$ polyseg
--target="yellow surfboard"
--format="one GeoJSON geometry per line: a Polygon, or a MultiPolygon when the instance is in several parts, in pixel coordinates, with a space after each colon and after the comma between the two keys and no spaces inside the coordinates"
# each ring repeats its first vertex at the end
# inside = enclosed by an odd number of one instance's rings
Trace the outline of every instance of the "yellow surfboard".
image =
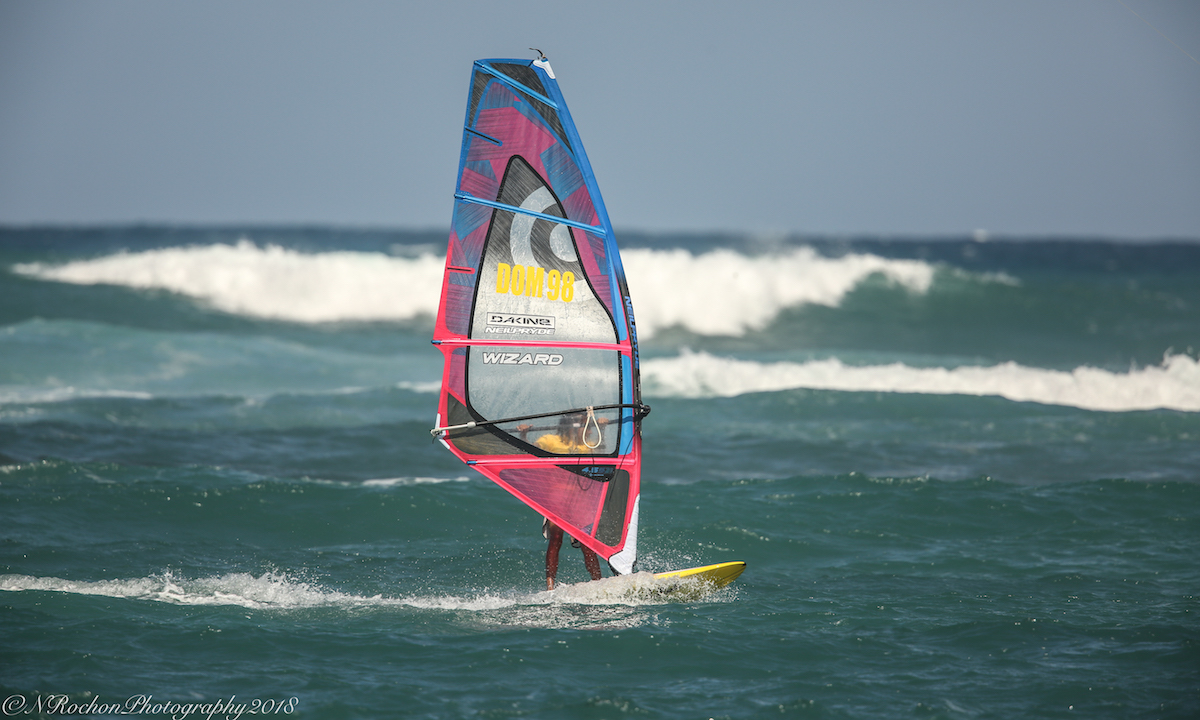
{"type": "Polygon", "coordinates": [[[733,582],[745,569],[746,562],[727,562],[718,564],[660,573],[639,572],[628,575],[618,575],[575,584],[562,584],[546,594],[564,602],[587,602],[622,600],[633,602],[684,602],[700,600],[733,582]]]}
{"type": "Polygon", "coordinates": [[[746,562],[728,562],[668,572],[656,573],[654,577],[658,579],[677,578],[702,580],[712,584],[717,588],[723,587],[734,581],[745,570],[746,562]]]}

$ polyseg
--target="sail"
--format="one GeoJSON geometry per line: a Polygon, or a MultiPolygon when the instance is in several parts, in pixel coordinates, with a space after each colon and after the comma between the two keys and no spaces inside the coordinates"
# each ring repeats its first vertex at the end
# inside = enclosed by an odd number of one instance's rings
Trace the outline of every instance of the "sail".
{"type": "Polygon", "coordinates": [[[451,452],[607,560],[614,572],[631,573],[635,562],[641,455],[640,420],[649,409],[641,403],[634,316],[612,228],[584,149],[548,60],[476,60],[472,71],[443,284],[433,341],[445,356],[434,434],[451,452]]]}

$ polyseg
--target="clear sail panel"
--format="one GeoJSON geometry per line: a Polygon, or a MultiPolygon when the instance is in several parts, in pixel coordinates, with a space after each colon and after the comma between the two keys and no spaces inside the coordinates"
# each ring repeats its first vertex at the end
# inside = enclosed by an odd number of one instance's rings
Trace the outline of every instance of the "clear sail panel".
{"type": "Polygon", "coordinates": [[[578,455],[614,453],[619,445],[620,409],[596,409],[589,415],[584,408],[620,403],[621,371],[620,354],[614,351],[574,348],[519,348],[478,346],[470,349],[467,373],[467,389],[472,409],[486,421],[576,410],[580,412],[501,423],[497,428],[511,437],[553,454],[578,455]]]}

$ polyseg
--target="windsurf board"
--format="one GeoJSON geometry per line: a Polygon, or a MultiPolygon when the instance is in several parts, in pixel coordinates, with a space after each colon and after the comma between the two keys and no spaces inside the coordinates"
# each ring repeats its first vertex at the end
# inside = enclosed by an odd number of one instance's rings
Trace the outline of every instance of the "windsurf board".
{"type": "Polygon", "coordinates": [[[738,561],[721,563],[674,571],[657,573],[653,576],[657,579],[667,579],[671,578],[690,579],[706,581],[718,588],[728,585],[741,575],[745,568],[747,563],[738,561]]]}

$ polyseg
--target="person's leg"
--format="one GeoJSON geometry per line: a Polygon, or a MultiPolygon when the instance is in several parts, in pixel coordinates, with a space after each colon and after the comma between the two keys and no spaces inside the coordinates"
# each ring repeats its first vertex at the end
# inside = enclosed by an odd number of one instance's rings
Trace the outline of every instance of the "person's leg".
{"type": "Polygon", "coordinates": [[[547,590],[551,590],[554,588],[560,550],[563,537],[563,530],[552,523],[549,523],[547,529],[548,546],[546,553],[546,570],[547,590]]]}
{"type": "Polygon", "coordinates": [[[596,553],[586,546],[581,547],[584,558],[584,562],[592,580],[598,580],[602,578],[598,557],[596,553]]]}

